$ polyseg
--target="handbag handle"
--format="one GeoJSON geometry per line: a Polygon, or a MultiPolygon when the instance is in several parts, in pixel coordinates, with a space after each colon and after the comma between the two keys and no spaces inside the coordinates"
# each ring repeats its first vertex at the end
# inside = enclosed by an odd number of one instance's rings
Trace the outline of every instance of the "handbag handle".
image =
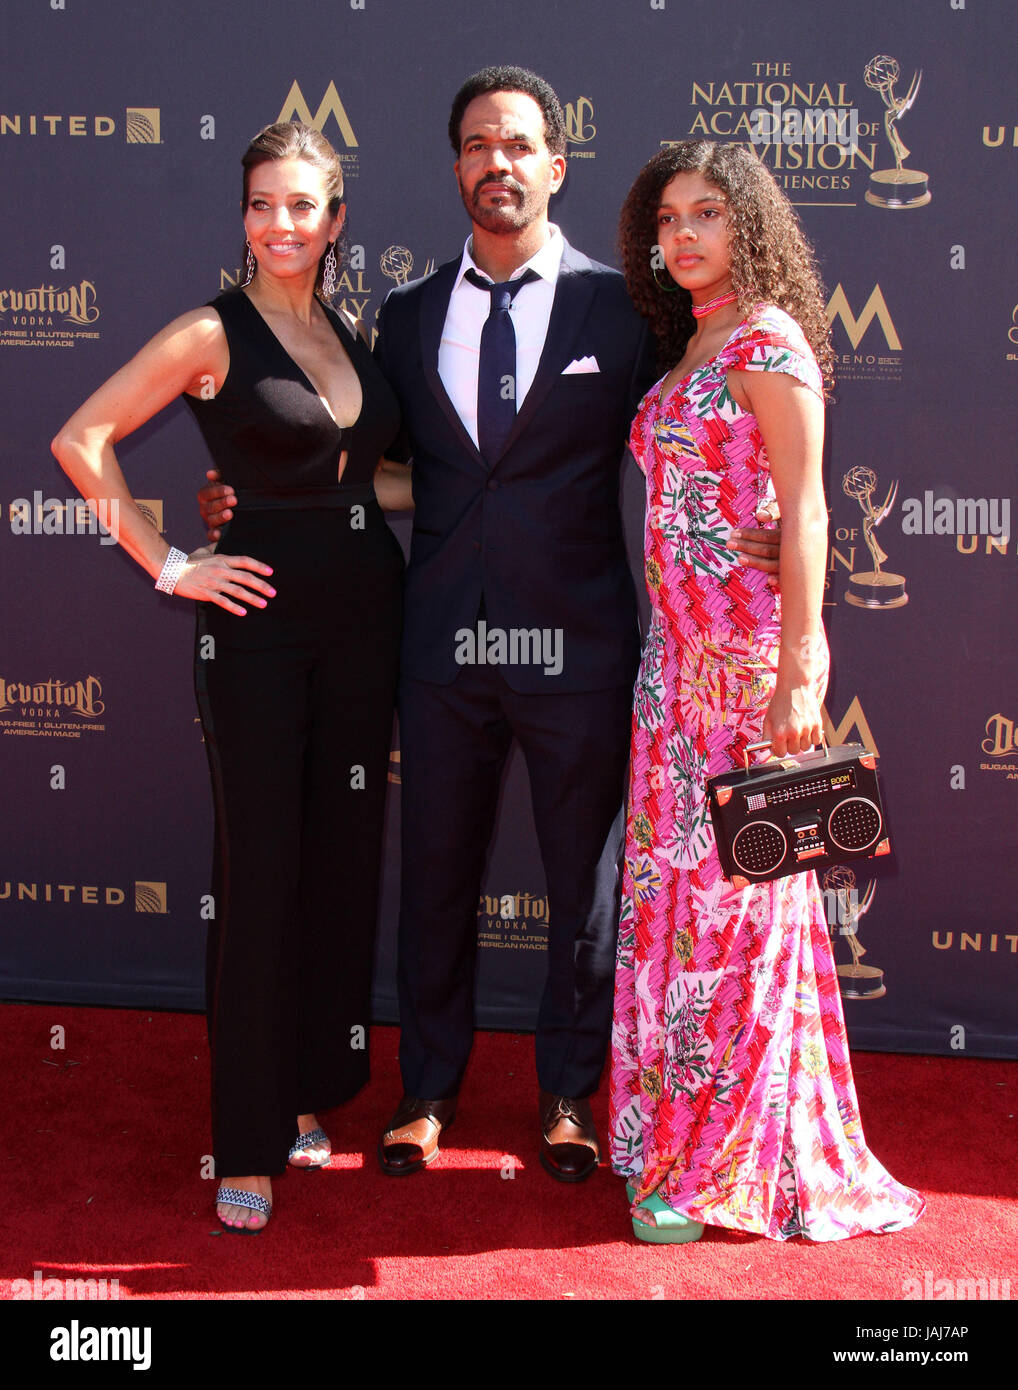
{"type": "MultiPolygon", "coordinates": [[[[744,751],[744,763],[746,774],[750,772],[749,759],[749,753],[771,748],[773,741],[767,740],[747,745],[744,751]]],[[[829,751],[825,734],[821,729],[822,751],[817,752],[812,747],[809,753],[797,756],[806,757],[813,756],[826,757],[829,751]]]]}

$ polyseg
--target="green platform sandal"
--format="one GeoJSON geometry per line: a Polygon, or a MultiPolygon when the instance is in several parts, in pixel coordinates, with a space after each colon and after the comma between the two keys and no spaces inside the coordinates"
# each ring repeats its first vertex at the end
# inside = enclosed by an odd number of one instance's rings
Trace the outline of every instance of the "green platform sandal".
{"type": "MultiPolygon", "coordinates": [[[[703,1235],[704,1225],[692,1220],[673,1210],[656,1192],[639,1202],[639,1209],[653,1216],[653,1224],[641,1220],[634,1215],[632,1219],[633,1233],[637,1239],[647,1243],[669,1244],[686,1243],[698,1240],[703,1235]]],[[[635,1185],[627,1183],[627,1195],[631,1204],[635,1196],[635,1185]]]]}

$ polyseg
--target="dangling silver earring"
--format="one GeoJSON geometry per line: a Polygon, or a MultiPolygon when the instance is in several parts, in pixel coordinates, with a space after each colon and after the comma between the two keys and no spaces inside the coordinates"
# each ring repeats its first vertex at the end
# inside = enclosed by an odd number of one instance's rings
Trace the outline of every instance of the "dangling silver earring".
{"type": "Polygon", "coordinates": [[[246,241],[246,277],[241,283],[241,287],[245,287],[250,284],[255,274],[256,264],[255,258],[249,241],[246,241]]]}
{"type": "Polygon", "coordinates": [[[325,257],[322,288],[322,293],[325,298],[331,298],[335,294],[337,273],[337,260],[335,250],[335,243],[330,243],[328,251],[325,257]]]}

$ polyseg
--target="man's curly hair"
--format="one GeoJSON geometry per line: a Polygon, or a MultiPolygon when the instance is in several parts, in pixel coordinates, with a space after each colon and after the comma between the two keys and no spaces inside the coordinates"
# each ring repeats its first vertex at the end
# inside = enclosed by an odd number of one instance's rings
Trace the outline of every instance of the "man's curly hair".
{"type": "Polygon", "coordinates": [[[639,312],[648,319],[657,340],[662,365],[671,369],[681,358],[696,326],[690,293],[673,283],[666,269],[659,270],[660,285],[655,278],[652,253],[658,242],[657,213],[663,189],[678,173],[697,172],[724,194],[729,210],[731,274],[740,309],[748,314],[757,303],[774,303],[796,320],[815,354],[828,390],[833,382],[833,356],[822,285],[812,249],[791,206],[762,162],[743,145],[689,140],[661,150],[641,169],[622,207],[618,238],[622,267],[630,296],[639,312]]]}

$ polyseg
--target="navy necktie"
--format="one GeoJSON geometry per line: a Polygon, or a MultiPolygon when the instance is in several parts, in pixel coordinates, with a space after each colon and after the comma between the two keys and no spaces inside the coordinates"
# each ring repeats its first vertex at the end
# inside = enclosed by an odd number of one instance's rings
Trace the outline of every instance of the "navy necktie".
{"type": "Polygon", "coordinates": [[[515,295],[523,285],[539,278],[532,268],[516,279],[497,284],[489,282],[471,268],[465,271],[465,278],[490,294],[490,311],[481,333],[478,378],[478,444],[480,452],[490,467],[500,457],[515,421],[517,406],[516,360],[516,335],[509,310],[515,295]]]}

